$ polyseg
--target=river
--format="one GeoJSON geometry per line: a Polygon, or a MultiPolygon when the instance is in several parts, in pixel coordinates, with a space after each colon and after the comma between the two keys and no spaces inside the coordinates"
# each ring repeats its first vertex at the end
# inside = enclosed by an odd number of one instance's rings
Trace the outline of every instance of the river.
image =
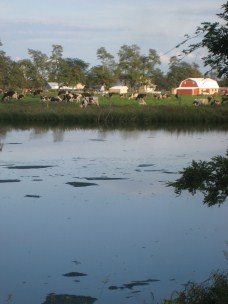
{"type": "Polygon", "coordinates": [[[190,280],[201,282],[208,278],[212,271],[227,269],[227,259],[225,254],[228,250],[228,223],[227,219],[228,209],[227,201],[220,206],[207,207],[203,202],[203,197],[200,192],[193,196],[185,191],[178,197],[172,188],[167,187],[167,182],[178,178],[182,169],[190,165],[192,160],[208,160],[215,155],[225,155],[228,145],[228,133],[224,131],[176,131],[158,130],[136,131],[77,129],[42,129],[30,128],[25,130],[9,129],[0,132],[1,149],[0,154],[0,242],[1,246],[0,273],[0,303],[28,304],[55,303],[54,296],[68,296],[68,303],[73,303],[73,296],[81,296],[84,302],[101,304],[156,303],[170,296],[176,290],[182,289],[184,284],[190,280]]]}

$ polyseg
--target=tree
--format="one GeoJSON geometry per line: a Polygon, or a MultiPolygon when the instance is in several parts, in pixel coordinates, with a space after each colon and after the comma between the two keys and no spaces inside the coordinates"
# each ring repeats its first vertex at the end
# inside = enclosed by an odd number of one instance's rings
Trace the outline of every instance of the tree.
{"type": "Polygon", "coordinates": [[[0,51],[0,83],[1,87],[5,88],[9,87],[10,83],[10,67],[12,62],[10,58],[7,56],[6,55],[4,51],[0,51]]]}
{"type": "Polygon", "coordinates": [[[74,86],[78,83],[85,83],[86,81],[86,77],[87,69],[90,65],[82,60],[75,58],[64,58],[66,59],[61,59],[58,69],[58,79],[59,83],[69,86],[74,86]]]}
{"type": "Polygon", "coordinates": [[[171,186],[175,188],[175,192],[179,195],[181,194],[182,190],[188,190],[192,195],[196,194],[197,189],[204,194],[204,203],[210,206],[217,204],[222,204],[226,199],[228,195],[228,149],[225,157],[219,156],[214,156],[209,162],[201,161],[197,162],[193,160],[191,166],[185,168],[180,172],[182,176],[174,182],[169,182],[167,186],[171,186]]]}
{"type": "Polygon", "coordinates": [[[101,61],[102,65],[103,72],[107,71],[108,70],[112,70],[115,65],[114,56],[107,52],[105,48],[104,47],[100,47],[97,51],[97,59],[101,61]]]}
{"type": "Polygon", "coordinates": [[[149,49],[148,55],[140,55],[140,47],[134,44],[130,46],[125,45],[121,46],[121,47],[118,53],[119,58],[119,62],[118,67],[120,80],[122,80],[125,85],[129,85],[131,87],[138,87],[136,86],[151,84],[153,81],[155,74],[155,66],[161,64],[159,56],[154,49],[149,49]]]}
{"type": "Polygon", "coordinates": [[[89,81],[90,85],[105,85],[106,87],[110,87],[116,80],[116,75],[117,65],[114,59],[114,56],[107,52],[107,51],[104,47],[100,47],[97,51],[97,59],[101,61],[101,65],[99,66],[92,67],[88,74],[87,80],[89,81]]]}
{"type": "Polygon", "coordinates": [[[48,56],[40,51],[31,49],[28,49],[28,53],[31,57],[31,61],[33,65],[33,74],[31,75],[34,88],[40,88],[44,87],[45,84],[48,79],[48,68],[49,70],[48,61],[48,56]]]}
{"type": "Polygon", "coordinates": [[[149,54],[146,56],[141,56],[141,71],[144,77],[145,76],[147,78],[152,77],[154,76],[155,66],[161,64],[160,58],[155,49],[149,49],[149,54]]]}
{"type": "Polygon", "coordinates": [[[212,71],[213,70],[217,71],[219,79],[223,76],[228,76],[228,47],[227,49],[228,41],[228,1],[221,6],[223,12],[219,14],[215,14],[224,21],[224,23],[214,22],[215,23],[205,22],[201,23],[201,26],[198,26],[195,31],[194,36],[185,35],[186,39],[177,46],[177,48],[195,38],[200,38],[198,37],[203,36],[201,41],[191,44],[186,49],[182,51],[185,56],[191,53],[200,48],[206,48],[208,52],[207,56],[202,58],[204,62],[204,66],[210,66],[212,71]]]}
{"type": "Polygon", "coordinates": [[[140,74],[141,68],[141,64],[140,47],[135,44],[134,44],[130,46],[126,45],[121,46],[121,47],[118,53],[119,59],[118,69],[119,71],[119,77],[123,84],[132,87],[134,87],[140,79],[141,73],[140,74]]]}
{"type": "Polygon", "coordinates": [[[167,73],[167,83],[169,87],[169,89],[174,88],[179,86],[180,82],[184,79],[191,77],[195,78],[202,77],[202,75],[197,64],[193,63],[192,65],[184,61],[180,61],[177,57],[178,56],[172,56],[170,59],[169,67],[169,71],[167,73]]]}
{"type": "Polygon", "coordinates": [[[52,45],[52,55],[50,56],[49,63],[50,68],[49,75],[49,81],[51,81],[59,83],[61,82],[59,78],[60,71],[60,67],[62,63],[63,47],[60,45],[52,45]]]}

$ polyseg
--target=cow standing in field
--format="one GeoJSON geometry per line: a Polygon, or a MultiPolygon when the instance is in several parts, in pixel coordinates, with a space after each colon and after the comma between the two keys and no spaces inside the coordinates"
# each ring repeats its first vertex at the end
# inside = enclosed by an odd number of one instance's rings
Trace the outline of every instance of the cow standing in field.
{"type": "Polygon", "coordinates": [[[137,98],[139,94],[138,92],[134,92],[132,93],[128,96],[128,98],[129,100],[137,98]]]}
{"type": "Polygon", "coordinates": [[[63,95],[63,99],[62,100],[66,102],[80,102],[80,100],[82,96],[81,94],[72,93],[68,93],[63,95]]]}
{"type": "Polygon", "coordinates": [[[50,99],[51,102],[58,103],[62,101],[62,98],[59,96],[52,96],[50,99]]]}
{"type": "Polygon", "coordinates": [[[146,105],[145,99],[147,96],[147,94],[145,93],[139,93],[137,97],[134,99],[139,102],[140,105],[146,105]]]}
{"type": "Polygon", "coordinates": [[[3,103],[4,102],[7,100],[12,99],[16,99],[16,100],[18,99],[18,95],[17,92],[13,91],[7,91],[5,92],[4,93],[2,99],[3,103]]]}
{"type": "Polygon", "coordinates": [[[83,108],[85,108],[89,105],[94,105],[99,106],[99,104],[98,97],[91,96],[89,97],[83,97],[80,107],[83,108]]]}

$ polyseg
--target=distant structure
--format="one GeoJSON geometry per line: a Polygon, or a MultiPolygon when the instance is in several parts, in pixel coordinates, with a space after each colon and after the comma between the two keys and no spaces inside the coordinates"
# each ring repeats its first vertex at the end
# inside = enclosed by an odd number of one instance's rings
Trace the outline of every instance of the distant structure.
{"type": "Polygon", "coordinates": [[[60,89],[71,90],[83,90],[85,86],[86,85],[84,85],[80,83],[79,83],[74,86],[64,86],[60,85],[56,82],[48,82],[46,86],[46,90],[56,90],[60,89]]]}
{"type": "Polygon", "coordinates": [[[209,78],[188,78],[180,82],[180,84],[179,87],[175,89],[176,94],[181,95],[212,95],[219,92],[219,86],[217,82],[217,81],[214,80],[209,78]]]}

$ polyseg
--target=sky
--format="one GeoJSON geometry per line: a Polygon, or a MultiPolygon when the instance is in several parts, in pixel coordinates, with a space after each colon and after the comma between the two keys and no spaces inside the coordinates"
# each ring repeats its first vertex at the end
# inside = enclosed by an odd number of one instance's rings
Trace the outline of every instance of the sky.
{"type": "MultiPolygon", "coordinates": [[[[174,47],[185,39],[185,34],[194,34],[196,28],[203,22],[209,22],[222,21],[215,15],[222,12],[221,6],[226,0],[193,0],[189,1],[177,0],[106,0],[67,0],[63,1],[53,0],[0,0],[0,40],[3,44],[1,48],[12,60],[29,59],[28,49],[40,51],[50,57],[53,45],[61,45],[63,49],[63,58],[77,58],[89,63],[91,67],[99,64],[96,52],[100,47],[104,47],[118,62],[118,52],[123,45],[129,45],[137,44],[140,48],[140,53],[146,56],[150,49],[155,49],[163,64],[157,67],[166,72],[168,67],[170,57],[180,54],[180,50],[174,47]]],[[[206,54],[206,50],[199,50],[184,60],[188,62],[198,64],[202,73],[204,71],[202,57],[206,54]]]]}

